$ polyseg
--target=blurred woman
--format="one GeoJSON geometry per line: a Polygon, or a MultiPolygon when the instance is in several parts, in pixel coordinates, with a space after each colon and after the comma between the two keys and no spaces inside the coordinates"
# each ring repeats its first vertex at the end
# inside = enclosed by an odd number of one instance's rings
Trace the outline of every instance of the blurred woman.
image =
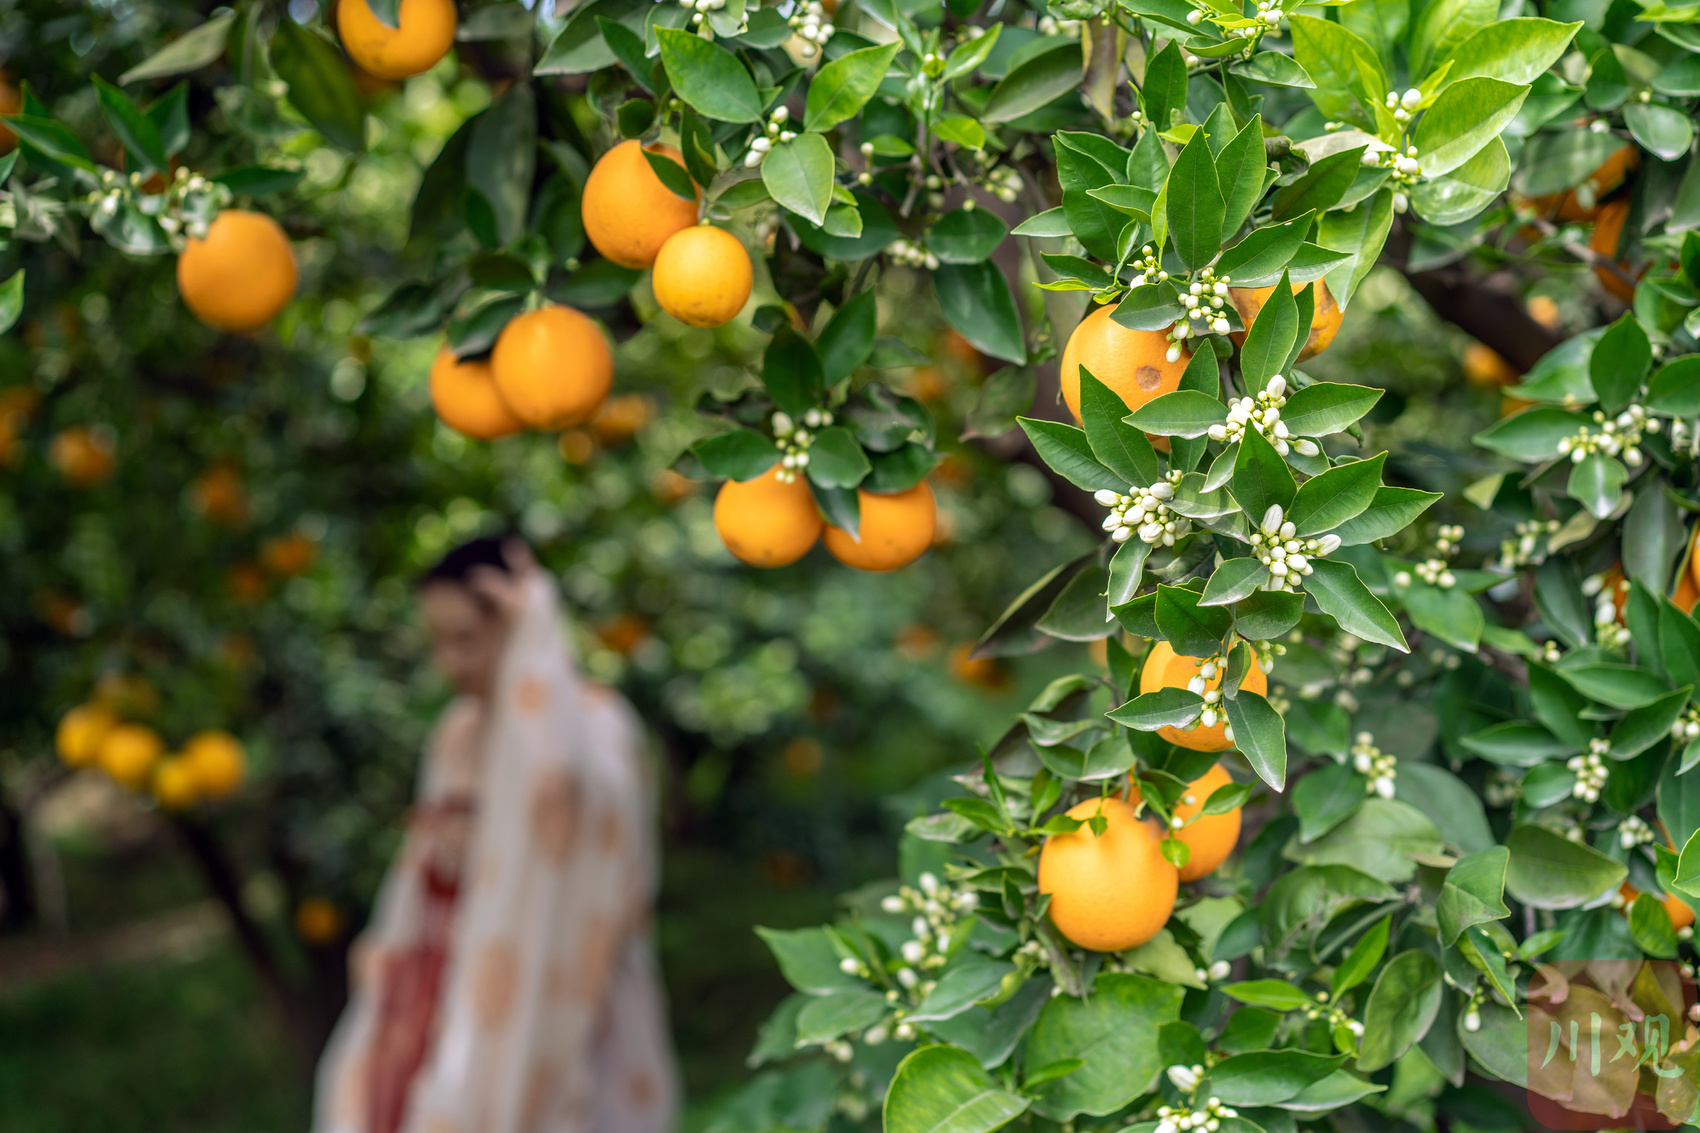
{"type": "Polygon", "coordinates": [[[660,985],[648,937],[656,867],[638,721],[621,697],[582,680],[569,653],[555,586],[520,543],[479,540],[454,550],[421,579],[419,596],[434,660],[458,691],[431,739],[404,842],[384,881],[368,928],[351,955],[353,994],[319,1066],[315,1130],[322,1133],[669,1133],[677,1091],[660,985]]]}

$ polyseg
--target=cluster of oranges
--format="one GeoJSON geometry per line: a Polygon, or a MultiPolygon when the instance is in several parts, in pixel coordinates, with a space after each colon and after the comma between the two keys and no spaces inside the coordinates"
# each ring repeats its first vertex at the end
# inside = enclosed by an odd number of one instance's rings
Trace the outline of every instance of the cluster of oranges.
{"type": "Polygon", "coordinates": [[[1603,289],[1626,302],[1634,301],[1634,287],[1625,276],[1631,274],[1628,262],[1616,259],[1620,243],[1631,208],[1628,194],[1619,192],[1641,164],[1641,151],[1634,144],[1626,144],[1617,150],[1578,186],[1565,192],[1524,199],[1520,202],[1532,207],[1538,215],[1561,224],[1592,224],[1588,248],[1604,260],[1616,262],[1623,275],[1597,262],[1593,271],[1603,289]]]}
{"type": "MultiPolygon", "coordinates": [[[[1154,816],[1141,816],[1139,787],[1131,785],[1124,796],[1089,799],[1069,809],[1068,816],[1084,823],[1101,815],[1107,825],[1098,835],[1088,825],[1047,839],[1041,851],[1038,870],[1038,890],[1050,896],[1049,914],[1057,929],[1075,945],[1099,951],[1118,951],[1148,942],[1168,922],[1182,883],[1197,881],[1216,871],[1234,850],[1241,831],[1241,808],[1214,815],[1201,814],[1212,793],[1234,782],[1220,762],[1190,784],[1171,814],[1177,825],[1166,830],[1154,816]],[[1186,865],[1177,868],[1163,853],[1162,842],[1170,836],[1187,847],[1186,865]]],[[[1141,694],[1167,687],[1187,687],[1201,677],[1202,659],[1177,655],[1167,642],[1154,643],[1140,675],[1141,694]]],[[[1224,723],[1198,724],[1187,730],[1165,726],[1159,734],[1170,742],[1193,751],[1216,752],[1231,748],[1224,723]]],[[[1255,663],[1248,671],[1240,687],[1260,695],[1267,691],[1267,677],[1255,663]]],[[[1222,678],[1220,672],[1204,680],[1206,693],[1219,690],[1222,678]]]]}
{"type": "MultiPolygon", "coordinates": [[[[1172,342],[1165,331],[1132,330],[1112,320],[1114,305],[1105,304],[1088,314],[1077,326],[1065,346],[1060,365],[1060,384],[1064,399],[1077,421],[1080,417],[1080,367],[1084,367],[1123,400],[1132,412],[1155,398],[1176,391],[1192,355],[1183,345],[1174,361],[1167,358],[1172,342]]],[[[1343,314],[1324,282],[1318,280],[1312,285],[1291,283],[1295,295],[1306,286],[1314,286],[1312,319],[1307,340],[1297,359],[1302,362],[1328,349],[1343,324],[1343,314]]],[[[1243,323],[1249,328],[1273,292],[1275,287],[1229,289],[1229,295],[1243,323]]],[[[1167,438],[1156,438],[1159,449],[1166,450],[1167,438]]],[[[1244,333],[1233,332],[1234,342],[1243,343],[1244,333]]]]}
{"type": "Polygon", "coordinates": [[[75,768],[94,767],[130,790],[149,792],[165,809],[184,810],[203,800],[217,800],[231,795],[241,786],[246,774],[246,756],[242,744],[226,731],[205,730],[190,737],[178,753],[168,754],[164,740],[154,728],[139,720],[155,702],[151,689],[136,681],[120,679],[116,682],[104,681],[91,700],[71,709],[59,720],[55,740],[57,754],[68,765],[75,768]]]}
{"type": "Polygon", "coordinates": [[[435,359],[429,378],[432,401],[442,422],[471,439],[492,440],[528,429],[559,430],[586,423],[598,414],[613,384],[613,356],[600,327],[589,317],[569,306],[548,304],[514,317],[503,329],[488,360],[460,359],[445,347],[435,359]]]}
{"type": "Polygon", "coordinates": [[[758,567],[781,567],[798,561],[821,539],[836,559],[860,570],[883,572],[897,569],[919,558],[933,544],[937,528],[937,503],[930,485],[924,480],[909,488],[895,493],[876,493],[858,488],[859,528],[856,536],[823,520],[806,476],[782,481],[778,465],[753,480],[724,482],[716,498],[714,509],[715,526],[726,548],[741,561],[758,567]]]}

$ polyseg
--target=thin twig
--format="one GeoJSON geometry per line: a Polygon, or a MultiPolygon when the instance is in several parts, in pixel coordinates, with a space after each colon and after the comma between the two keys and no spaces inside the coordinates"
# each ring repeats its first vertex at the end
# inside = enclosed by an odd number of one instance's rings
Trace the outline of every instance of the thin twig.
{"type": "MultiPolygon", "coordinates": [[[[1638,280],[1630,276],[1624,268],[1609,257],[1601,255],[1592,249],[1573,240],[1561,240],[1560,244],[1565,250],[1596,269],[1608,270],[1633,289],[1637,286],[1638,280]]],[[[1537,216],[1528,222],[1549,238],[1558,234],[1559,229],[1549,221],[1537,216]]]]}

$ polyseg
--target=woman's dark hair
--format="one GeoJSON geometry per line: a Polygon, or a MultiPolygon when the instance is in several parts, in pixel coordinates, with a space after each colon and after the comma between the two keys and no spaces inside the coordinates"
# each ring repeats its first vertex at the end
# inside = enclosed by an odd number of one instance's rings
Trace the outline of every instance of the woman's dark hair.
{"type": "Polygon", "coordinates": [[[481,567],[493,567],[505,573],[510,570],[502,549],[514,536],[504,535],[493,537],[480,537],[453,548],[420,576],[416,585],[420,587],[439,582],[465,586],[474,570],[481,567]]]}

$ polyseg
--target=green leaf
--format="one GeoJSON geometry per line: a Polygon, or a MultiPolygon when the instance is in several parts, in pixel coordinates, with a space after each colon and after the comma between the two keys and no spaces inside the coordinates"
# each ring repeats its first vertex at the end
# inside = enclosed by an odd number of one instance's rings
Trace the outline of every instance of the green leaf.
{"type": "Polygon", "coordinates": [[[859,484],[871,469],[868,458],[847,428],[835,425],[819,431],[809,451],[808,477],[814,483],[827,488],[852,488],[859,484]]]}
{"type": "Polygon", "coordinates": [[[1613,727],[1610,737],[1612,758],[1620,760],[1630,759],[1646,751],[1669,737],[1673,726],[1686,708],[1690,698],[1691,688],[1685,687],[1643,706],[1629,711],[1613,727]]]}
{"type": "Polygon", "coordinates": [[[1250,1052],[1225,1058],[1212,1067],[1200,1087],[1199,1095],[1219,1098],[1222,1103],[1233,1106],[1258,1106],[1277,1105],[1294,1097],[1306,1088],[1328,1076],[1342,1064],[1344,1056],[1318,1054],[1295,1049],[1250,1052]]]}
{"type": "MultiPolygon", "coordinates": [[[[655,31],[667,77],[677,95],[704,117],[726,122],[756,122],[762,114],[762,100],[749,73],[733,54],[690,31],[656,26],[655,31]]],[[[772,190],[772,182],[767,179],[768,169],[781,147],[777,145],[762,164],[764,179],[772,190]]],[[[818,224],[826,208],[823,200],[819,209],[813,214],[794,208],[818,224]]],[[[830,149],[821,138],[820,143],[830,161],[830,149]]]]}
{"type": "Polygon", "coordinates": [[[1308,214],[1285,223],[1254,228],[1244,239],[1224,251],[1214,269],[1219,277],[1230,277],[1235,287],[1263,287],[1276,283],[1302,244],[1315,218],[1308,214]]]}
{"type": "Polygon", "coordinates": [[[1437,905],[1437,911],[1442,943],[1450,948],[1469,926],[1500,920],[1511,915],[1503,900],[1510,852],[1503,846],[1495,846],[1460,859],[1447,873],[1437,905]]]}
{"type": "MultiPolygon", "coordinates": [[[[1423,174],[1430,179],[1459,168],[1472,158],[1514,118],[1529,90],[1527,84],[1516,84],[1478,75],[1452,84],[1445,89],[1419,120],[1414,137],[1423,174]]],[[[1453,0],[1436,0],[1435,6],[1444,6],[1453,0]]]]}
{"type": "Polygon", "coordinates": [[[1473,438],[1475,443],[1496,453],[1526,462],[1550,460],[1559,455],[1559,441],[1574,436],[1583,425],[1593,426],[1590,418],[1552,406],[1538,405],[1505,418],[1473,438]]]}
{"type": "Polygon", "coordinates": [[[305,174],[305,170],[276,168],[259,165],[247,165],[228,170],[210,179],[228,187],[235,196],[268,196],[288,192],[300,182],[305,174]]]}
{"type": "Polygon", "coordinates": [[[1161,1025],[1178,1019],[1184,989],[1135,974],[1103,973],[1095,980],[1090,998],[1083,1000],[1064,994],[1051,999],[1027,1038],[1027,1064],[1041,1066],[1066,1059],[1084,1058],[1082,1069],[1049,1085],[1035,1103],[1036,1111],[1053,1120],[1064,1121],[1078,1114],[1103,1115],[1113,1113],[1152,1087],[1163,1067],[1156,1036],[1161,1025]]]}
{"type": "Polygon", "coordinates": [[[1324,613],[1333,616],[1342,629],[1366,640],[1390,646],[1404,652],[1409,651],[1395,618],[1367,588],[1349,563],[1318,559],[1312,559],[1313,573],[1305,579],[1304,588],[1324,613]]]}
{"type": "Polygon", "coordinates": [[[1147,64],[1143,86],[1139,92],[1144,112],[1158,132],[1169,128],[1172,111],[1186,109],[1189,82],[1187,65],[1179,42],[1170,39],[1163,48],[1150,58],[1147,64]]]}
{"type": "Polygon", "coordinates": [[[1225,205],[1217,177],[1215,162],[1203,132],[1199,130],[1182,150],[1170,171],[1165,190],[1170,239],[1177,255],[1188,268],[1196,268],[1210,262],[1219,250],[1225,212],[1225,205]]]}
{"type": "Polygon", "coordinates": [[[1423,78],[1477,31],[1494,23],[1500,14],[1496,0],[1435,0],[1422,9],[1411,29],[1409,47],[1412,76],[1423,78]]]}
{"type": "Polygon", "coordinates": [[[1356,422],[1378,403],[1384,391],[1375,388],[1332,382],[1318,382],[1287,394],[1287,404],[1281,409],[1281,417],[1292,435],[1306,437],[1321,437],[1344,431],[1356,422]]]}
{"type": "Polygon", "coordinates": [[[1272,377],[1281,371],[1297,339],[1299,328],[1298,310],[1287,275],[1283,274],[1247,332],[1241,351],[1241,368],[1248,391],[1261,390],[1272,377]]]}
{"type": "Polygon", "coordinates": [[[764,435],[752,429],[739,428],[731,431],[706,437],[696,443],[691,449],[710,476],[739,481],[752,480],[769,470],[779,459],[781,454],[773,442],[764,435]]]}
{"type": "Polygon", "coordinates": [[[1674,161],[1688,152],[1696,133],[1691,116],[1667,104],[1634,102],[1623,108],[1624,121],[1631,134],[1640,145],[1667,163],[1674,161]]]}
{"type": "Polygon", "coordinates": [[[776,202],[814,224],[822,224],[833,194],[835,167],[831,146],[821,134],[804,132],[791,141],[775,143],[761,165],[762,181],[776,202]]]}
{"type": "Polygon", "coordinates": [[[1078,40],[1062,39],[1025,59],[994,87],[980,116],[982,122],[999,124],[1012,121],[1048,105],[1076,88],[1080,83],[1085,68],[1078,40]]]}
{"type": "Polygon", "coordinates": [[[1501,722],[1459,738],[1459,743],[1466,749],[1492,762],[1515,766],[1534,766],[1548,759],[1576,754],[1579,748],[1532,722],[1514,720],[1501,722]]]}
{"type": "Polygon", "coordinates": [[[1309,865],[1347,865],[1386,882],[1403,882],[1414,877],[1419,858],[1439,853],[1443,845],[1439,832],[1430,819],[1418,809],[1398,800],[1387,800],[1377,796],[1366,798],[1359,808],[1327,834],[1309,844],[1291,840],[1283,851],[1283,857],[1309,865]]]}
{"type": "Polygon", "coordinates": [[[365,151],[365,117],[361,98],[341,54],[323,36],[287,18],[280,21],[270,43],[270,59],[274,69],[287,86],[289,101],[329,143],[354,154],[365,151]]]}
{"type": "Polygon", "coordinates": [[[862,989],[866,986],[859,977],[843,972],[838,965],[842,959],[826,930],[822,928],[783,930],[756,927],[755,931],[769,947],[788,982],[798,990],[813,995],[824,995],[846,988],[862,989]]]}
{"type": "Polygon", "coordinates": [[[1340,537],[1343,546],[1354,546],[1390,537],[1405,529],[1440,498],[1440,494],[1408,488],[1382,486],[1377,489],[1369,507],[1335,529],[1333,533],[1340,537]]]}
{"type": "Polygon", "coordinates": [[[1597,518],[1604,519],[1613,513],[1621,500],[1623,483],[1628,479],[1628,469],[1619,461],[1600,453],[1594,453],[1585,457],[1581,462],[1573,464],[1567,482],[1567,494],[1580,503],[1597,518]]]}
{"type": "Polygon", "coordinates": [[[505,245],[517,241],[525,232],[536,157],[536,102],[529,82],[514,82],[479,118],[468,144],[466,174],[468,189],[479,194],[491,209],[500,242],[505,245]]]}
{"type": "MultiPolygon", "coordinates": [[[[696,187],[688,171],[669,155],[644,149],[642,154],[652,171],[667,189],[681,199],[695,202],[698,198],[696,187]]],[[[642,100],[633,100],[642,105],[650,105],[642,100]]]]}
{"type": "MultiPolygon", "coordinates": [[[[1225,241],[1237,232],[1245,222],[1264,193],[1267,165],[1261,115],[1253,115],[1243,128],[1216,153],[1217,178],[1224,200],[1224,213],[1220,238],[1225,241]]],[[[1225,255],[1215,268],[1218,278],[1230,275],[1224,264],[1229,258],[1225,255]]]]}
{"type": "Polygon", "coordinates": [[[975,38],[966,40],[953,49],[947,58],[945,71],[942,77],[946,83],[970,73],[980,67],[990,55],[997,43],[1004,25],[999,22],[994,22],[975,38]]]}
{"type": "Polygon", "coordinates": [[[1199,593],[1182,587],[1158,586],[1155,615],[1158,626],[1177,654],[1185,657],[1208,658],[1218,654],[1233,625],[1233,616],[1227,609],[1201,606],[1199,593]]]}
{"type": "Polygon", "coordinates": [[[1578,22],[1566,24],[1545,19],[1524,17],[1494,20],[1474,30],[1448,55],[1439,60],[1452,62],[1445,80],[1453,82],[1476,76],[1489,76],[1505,82],[1520,84],[1531,83],[1559,59],[1582,24],[1578,22]]]}
{"type": "Polygon", "coordinates": [[[1463,164],[1445,174],[1422,181],[1412,192],[1412,203],[1417,212],[1430,223],[1447,226],[1457,224],[1476,216],[1490,205],[1508,185],[1511,173],[1511,162],[1504,141],[1495,136],[1463,164]]]}
{"type": "Polygon", "coordinates": [[[1630,665],[1603,662],[1563,666],[1558,671],[1560,676],[1590,698],[1613,708],[1628,710],[1651,704],[1663,697],[1669,690],[1668,686],[1653,673],[1630,665]]]}
{"type": "MultiPolygon", "coordinates": [[[[973,345],[986,354],[1019,364],[1026,362],[1026,345],[1021,321],[1007,282],[997,266],[989,262],[973,264],[943,264],[932,273],[934,291],[947,321],[973,345]]],[[[772,161],[771,155],[764,163],[764,167],[772,161]]]]}
{"type": "Polygon", "coordinates": [[[1360,514],[1372,504],[1381,485],[1381,476],[1386,457],[1385,452],[1371,459],[1345,463],[1314,476],[1297,490],[1286,518],[1295,524],[1300,538],[1331,531],[1360,514]]]}
{"type": "Polygon", "coordinates": [[[1293,58],[1278,51],[1266,50],[1255,54],[1250,58],[1235,63],[1228,69],[1232,74],[1264,85],[1304,89],[1315,89],[1316,83],[1300,64],[1293,58]]]}
{"type": "Polygon", "coordinates": [[[977,263],[988,259],[1009,232],[1008,226],[990,210],[977,207],[963,207],[951,211],[940,218],[927,235],[926,246],[944,263],[977,263]]]}
{"type": "Polygon", "coordinates": [[[1126,486],[1150,486],[1163,477],[1157,457],[1145,433],[1125,423],[1126,404],[1082,365],[1080,371],[1080,408],[1084,431],[1092,453],[1103,466],[1124,479],[1126,486]]]}
{"type": "Polygon", "coordinates": [[[1377,262],[1391,228],[1393,212],[1393,192],[1385,187],[1350,211],[1336,210],[1323,214],[1316,239],[1327,247],[1350,251],[1350,258],[1339,266],[1330,270],[1326,278],[1327,285],[1341,311],[1346,310],[1359,285],[1377,262]]]}
{"type": "Polygon", "coordinates": [[[1347,764],[1325,763],[1304,776],[1293,788],[1293,809],[1300,821],[1299,839],[1301,843],[1313,842],[1327,834],[1357,811],[1366,799],[1367,778],[1347,764]]]}
{"type": "Polygon", "coordinates": [[[1215,606],[1232,604],[1248,597],[1270,578],[1268,567],[1257,558],[1243,557],[1223,561],[1211,575],[1205,587],[1200,605],[1215,606]]]}
{"type": "Polygon", "coordinates": [[[1118,305],[1111,318],[1119,324],[1133,330],[1164,330],[1185,314],[1172,283],[1163,282],[1133,287],[1118,305]]]}
{"type": "Polygon", "coordinates": [[[1277,792],[1284,789],[1287,764],[1287,754],[1284,723],[1280,714],[1264,697],[1242,688],[1237,695],[1224,701],[1229,724],[1233,729],[1235,744],[1261,779],[1277,792]]]}
{"type": "Polygon", "coordinates": [[[813,347],[786,323],[776,330],[763,357],[762,381],[777,405],[795,418],[800,418],[811,408],[817,407],[824,396],[825,384],[820,362],[813,347]]]}
{"type": "Polygon", "coordinates": [[[1230,490],[1252,524],[1259,525],[1270,506],[1278,506],[1284,511],[1291,507],[1296,493],[1295,481],[1285,462],[1267,440],[1254,429],[1248,427],[1243,435],[1235,461],[1230,490]]]}
{"type": "Polygon", "coordinates": [[[867,360],[877,334],[877,301],[875,291],[870,288],[855,295],[836,311],[816,342],[816,350],[820,359],[825,383],[831,385],[848,376],[867,360]]]}
{"type": "Polygon", "coordinates": [[[24,296],[25,269],[18,269],[0,285],[0,334],[7,332],[15,325],[22,312],[24,296]]]}
{"type": "Polygon", "coordinates": [[[1654,375],[1649,385],[1647,407],[1651,412],[1678,417],[1700,416],[1700,354],[1690,354],[1667,361],[1654,375]]]}
{"type": "Polygon", "coordinates": [[[118,80],[120,85],[192,72],[210,65],[223,56],[236,13],[231,10],[213,17],[174,40],[170,44],[122,74],[118,80]]]}
{"type": "Polygon", "coordinates": [[[1077,486],[1089,491],[1104,489],[1122,492],[1128,487],[1121,479],[1097,461],[1085,432],[1079,428],[1048,420],[1020,417],[1018,421],[1041,458],[1055,471],[1077,486]]]}
{"type": "Polygon", "coordinates": [[[1321,214],[1339,203],[1353,184],[1362,168],[1361,158],[1364,147],[1359,147],[1330,154],[1312,163],[1302,175],[1276,193],[1273,203],[1272,215],[1274,220],[1283,221],[1311,212],[1321,214]]]}
{"type": "Polygon", "coordinates": [[[1372,128],[1375,122],[1365,107],[1366,100],[1381,100],[1389,88],[1381,63],[1374,50],[1362,38],[1338,23],[1295,12],[1289,15],[1295,58],[1316,85],[1305,92],[1328,119],[1346,121],[1365,128],[1372,128]],[[1374,90],[1366,90],[1366,81],[1374,85],[1374,90]]]}
{"type": "Polygon", "coordinates": [[[1627,872],[1622,864],[1582,843],[1575,842],[1548,828],[1536,825],[1523,825],[1514,829],[1504,842],[1511,855],[1506,874],[1506,891],[1515,899],[1534,908],[1565,909],[1581,906],[1622,882],[1627,872]]]}
{"type": "Polygon", "coordinates": [[[1630,933],[1640,948],[1650,956],[1673,960],[1678,957],[1678,936],[1669,914],[1660,899],[1649,893],[1639,893],[1629,912],[1630,933]]]}
{"type": "Polygon", "coordinates": [[[861,1030],[878,1022],[887,1014],[888,1008],[883,996],[863,988],[838,990],[824,996],[812,998],[802,1007],[796,1019],[797,1043],[815,1045],[835,1039],[847,1032],[861,1030]]]}
{"type": "Polygon", "coordinates": [[[1651,362],[1651,345],[1647,335],[1631,312],[1627,312],[1606,329],[1591,353],[1589,363],[1589,377],[1601,408],[1609,415],[1616,415],[1634,399],[1651,362]]]}
{"type": "Polygon", "coordinates": [[[946,1044],[917,1049],[904,1058],[892,1079],[883,1104],[883,1128],[891,1133],[993,1133],[1026,1110],[1030,1100],[999,1088],[971,1053],[946,1044]]]}
{"type": "Polygon", "coordinates": [[[92,80],[102,112],[127,151],[135,155],[144,166],[135,172],[145,174],[153,171],[164,172],[168,167],[168,158],[157,127],[122,91],[97,75],[92,80]]]}
{"type": "Polygon", "coordinates": [[[1427,1033],[1438,1012],[1443,989],[1440,966],[1433,956],[1420,949],[1412,949],[1392,957],[1376,981],[1364,1008],[1364,1030],[1357,1065],[1360,1072],[1373,1072],[1393,1063],[1427,1033]]]}
{"type": "Polygon", "coordinates": [[[1139,731],[1150,732],[1166,727],[1186,727],[1198,719],[1203,707],[1202,697],[1184,688],[1168,687],[1148,693],[1144,693],[1107,713],[1109,719],[1139,731]]]}
{"type": "Polygon", "coordinates": [[[895,42],[851,51],[822,66],[809,83],[803,127],[809,131],[825,131],[858,115],[877,90],[901,45],[895,42]]]}
{"type": "Polygon", "coordinates": [[[1028,218],[1013,229],[1014,235],[1052,238],[1067,237],[1073,234],[1065,215],[1065,210],[1060,206],[1045,211],[1028,218]]]}
{"type": "Polygon", "coordinates": [[[1374,928],[1364,934],[1346,957],[1335,970],[1330,983],[1331,994],[1336,999],[1365,981],[1384,955],[1390,936],[1391,916],[1380,919],[1374,928]]]}
{"type": "Polygon", "coordinates": [[[1304,1009],[1313,1006],[1315,1001],[1311,995],[1300,988],[1286,981],[1277,979],[1261,979],[1230,984],[1220,988],[1224,994],[1240,1002],[1284,1012],[1304,1009]]]}

